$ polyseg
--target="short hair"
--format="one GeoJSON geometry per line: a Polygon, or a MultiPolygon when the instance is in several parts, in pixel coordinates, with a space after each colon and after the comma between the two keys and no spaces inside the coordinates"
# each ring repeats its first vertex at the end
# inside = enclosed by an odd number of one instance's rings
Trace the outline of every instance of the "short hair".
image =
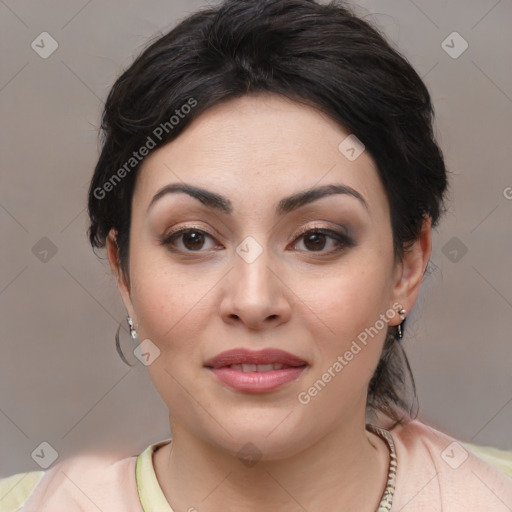
{"type": "MultiPolygon", "coordinates": [[[[389,203],[395,260],[400,260],[410,245],[419,238],[424,218],[428,215],[434,228],[444,210],[443,202],[447,186],[447,174],[441,149],[436,142],[433,129],[434,109],[426,86],[406,58],[390,45],[377,29],[353,13],[344,3],[334,0],[325,5],[312,0],[226,0],[215,6],[204,8],[186,18],[171,30],[151,43],[116,81],[107,98],[102,119],[102,149],[90,185],[88,197],[89,228],[88,237],[93,248],[104,248],[110,228],[116,230],[120,267],[125,277],[129,275],[129,238],[132,199],[138,170],[143,159],[134,159],[133,152],[144,146],[152,151],[175,139],[195,119],[211,107],[233,98],[264,92],[276,94],[320,110],[361,141],[374,160],[389,203]]],[[[381,358],[368,387],[367,410],[371,413],[380,410],[398,423],[403,423],[395,407],[405,410],[408,406],[404,393],[406,371],[410,376],[415,393],[414,381],[405,353],[389,327],[381,358]]]]}

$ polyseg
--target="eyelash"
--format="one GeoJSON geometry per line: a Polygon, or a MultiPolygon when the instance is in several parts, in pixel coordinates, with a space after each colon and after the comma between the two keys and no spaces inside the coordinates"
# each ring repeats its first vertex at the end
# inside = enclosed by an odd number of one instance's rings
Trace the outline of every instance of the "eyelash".
{"type": "MultiPolygon", "coordinates": [[[[298,244],[299,240],[309,234],[320,234],[325,235],[336,242],[336,248],[330,251],[304,251],[313,254],[321,254],[327,256],[332,255],[355,245],[352,239],[345,234],[337,231],[325,228],[307,228],[299,232],[292,245],[298,244]]],[[[160,242],[174,252],[197,253],[206,252],[202,250],[193,251],[189,250],[183,251],[175,248],[173,241],[183,235],[191,233],[199,233],[215,240],[214,236],[204,230],[194,227],[187,227],[175,231],[164,237],[160,242]]]]}

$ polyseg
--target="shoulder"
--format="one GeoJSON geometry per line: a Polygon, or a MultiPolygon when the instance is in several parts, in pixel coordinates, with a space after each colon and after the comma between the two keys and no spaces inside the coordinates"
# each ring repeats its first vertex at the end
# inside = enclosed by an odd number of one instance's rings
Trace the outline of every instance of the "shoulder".
{"type": "Polygon", "coordinates": [[[443,510],[454,512],[473,510],[511,511],[512,505],[512,452],[489,447],[480,447],[454,438],[419,420],[412,420],[391,430],[395,442],[398,462],[397,477],[397,492],[404,511],[423,510],[422,506],[438,506],[443,510]]]}
{"type": "Polygon", "coordinates": [[[489,446],[478,445],[467,442],[463,442],[463,445],[483,460],[492,466],[502,471],[509,476],[512,477],[512,450],[504,450],[489,446]]]}
{"type": "Polygon", "coordinates": [[[34,490],[44,474],[44,471],[34,471],[32,472],[18,473],[5,478],[0,479],[0,510],[3,512],[17,512],[27,500],[34,490]]]}
{"type": "Polygon", "coordinates": [[[0,511],[5,512],[48,510],[55,512],[66,512],[75,511],[85,512],[101,510],[109,510],[109,512],[128,512],[141,510],[135,476],[135,466],[137,456],[119,457],[102,454],[81,454],[61,461],[48,470],[16,474],[0,480],[0,511]]]}

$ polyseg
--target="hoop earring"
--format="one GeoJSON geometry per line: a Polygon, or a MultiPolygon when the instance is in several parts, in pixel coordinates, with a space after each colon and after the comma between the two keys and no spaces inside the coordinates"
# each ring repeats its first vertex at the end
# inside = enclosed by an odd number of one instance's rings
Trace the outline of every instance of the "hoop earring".
{"type": "MultiPolygon", "coordinates": [[[[120,323],[116,332],[115,339],[115,343],[116,349],[122,361],[127,365],[131,367],[135,366],[135,363],[131,365],[124,355],[121,348],[120,343],[119,335],[121,326],[121,323],[120,323]]],[[[127,316],[126,319],[128,323],[130,330],[130,335],[133,341],[138,344],[139,340],[138,335],[134,327],[133,322],[130,316],[127,316]]]]}
{"type": "Polygon", "coordinates": [[[406,319],[405,315],[407,311],[405,310],[407,309],[401,309],[399,312],[400,317],[403,321],[401,323],[397,325],[397,329],[395,335],[395,339],[399,341],[402,340],[403,336],[405,323],[406,319]]]}

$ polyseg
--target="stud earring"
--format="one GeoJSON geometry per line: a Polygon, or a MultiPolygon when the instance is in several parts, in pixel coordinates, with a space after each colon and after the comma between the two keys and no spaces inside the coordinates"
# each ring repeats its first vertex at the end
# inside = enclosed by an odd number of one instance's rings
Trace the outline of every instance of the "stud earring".
{"type": "Polygon", "coordinates": [[[400,319],[403,321],[401,323],[397,325],[397,330],[395,336],[396,340],[400,340],[403,338],[404,328],[406,317],[405,315],[407,311],[406,309],[401,309],[399,312],[400,319]]]}

